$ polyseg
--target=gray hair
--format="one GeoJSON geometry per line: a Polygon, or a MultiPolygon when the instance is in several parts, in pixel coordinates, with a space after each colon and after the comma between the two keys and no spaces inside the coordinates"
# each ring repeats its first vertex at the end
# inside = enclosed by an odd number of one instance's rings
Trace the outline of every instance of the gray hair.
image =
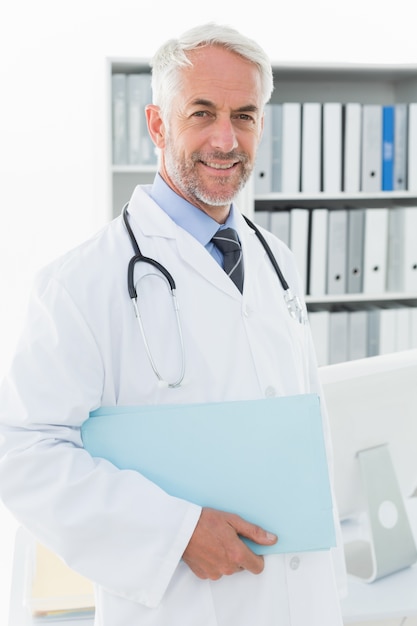
{"type": "Polygon", "coordinates": [[[204,46],[217,45],[222,46],[256,65],[259,70],[261,78],[262,99],[264,106],[269,100],[273,90],[273,79],[271,63],[269,58],[263,49],[253,40],[241,34],[236,30],[228,26],[218,25],[213,22],[190,29],[177,39],[169,40],[159,48],[151,61],[152,73],[152,81],[153,103],[159,106],[163,117],[167,117],[172,97],[178,90],[181,79],[179,69],[193,65],[187,56],[187,52],[204,46]]]}

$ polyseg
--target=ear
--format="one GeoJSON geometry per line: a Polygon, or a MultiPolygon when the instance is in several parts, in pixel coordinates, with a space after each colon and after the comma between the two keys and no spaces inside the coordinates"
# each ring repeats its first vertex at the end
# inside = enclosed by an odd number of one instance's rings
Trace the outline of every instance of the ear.
{"type": "Polygon", "coordinates": [[[161,149],[165,147],[165,129],[163,121],[161,115],[159,106],[153,105],[146,105],[145,111],[149,133],[154,143],[157,147],[161,149]]]}
{"type": "Polygon", "coordinates": [[[259,141],[260,141],[263,135],[264,129],[265,115],[265,111],[264,111],[261,118],[260,123],[260,128],[259,141]]]}

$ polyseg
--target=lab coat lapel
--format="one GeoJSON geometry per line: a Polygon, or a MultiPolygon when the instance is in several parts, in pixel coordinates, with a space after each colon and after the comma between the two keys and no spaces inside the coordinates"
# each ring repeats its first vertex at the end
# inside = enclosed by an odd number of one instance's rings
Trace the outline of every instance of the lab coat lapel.
{"type": "Polygon", "coordinates": [[[246,222],[240,213],[237,217],[237,224],[240,239],[242,243],[245,281],[244,292],[246,297],[249,298],[257,281],[262,279],[262,265],[265,261],[266,253],[255,232],[246,222]]]}
{"type": "Polygon", "coordinates": [[[178,233],[177,242],[178,252],[183,262],[187,264],[200,274],[202,278],[206,280],[235,299],[241,299],[242,295],[233,282],[227,275],[222,268],[199,242],[187,232],[182,229],[178,229],[181,233],[178,233]]]}
{"type": "MultiPolygon", "coordinates": [[[[178,248],[179,253],[183,260],[193,266],[195,270],[200,272],[208,281],[212,283],[221,290],[227,293],[232,297],[238,299],[242,299],[242,295],[232,281],[218,264],[194,238],[182,229],[178,229],[186,236],[177,238],[178,248]],[[194,254],[201,253],[201,258],[198,256],[198,267],[195,266],[197,257],[194,254]],[[190,240],[192,240],[192,246],[190,240]]],[[[242,244],[244,271],[244,279],[243,300],[247,300],[253,292],[254,281],[259,280],[259,275],[262,265],[265,261],[266,253],[262,245],[258,239],[254,230],[248,226],[242,215],[236,211],[236,224],[240,240],[242,244]]]]}

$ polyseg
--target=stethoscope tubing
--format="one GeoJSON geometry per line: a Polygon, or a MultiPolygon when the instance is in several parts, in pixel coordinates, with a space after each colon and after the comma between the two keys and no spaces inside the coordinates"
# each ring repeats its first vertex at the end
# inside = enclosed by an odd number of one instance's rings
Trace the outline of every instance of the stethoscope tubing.
{"type": "Polygon", "coordinates": [[[168,282],[170,287],[171,291],[176,291],[176,286],[175,282],[169,271],[160,263],[154,259],[146,257],[140,252],[130,259],[128,266],[128,289],[131,299],[137,298],[137,293],[136,288],[134,282],[134,268],[136,263],[140,262],[148,264],[154,267],[161,272],[168,282]]]}
{"type": "MultiPolygon", "coordinates": [[[[161,273],[168,283],[175,313],[181,351],[181,364],[180,375],[177,380],[166,385],[173,388],[180,386],[184,378],[185,372],[185,354],[178,302],[176,296],[176,284],[170,272],[160,263],[154,259],[143,255],[130,225],[128,217],[128,202],[122,209],[123,220],[135,254],[129,261],[127,275],[127,283],[129,295],[133,305],[145,347],[146,352],[153,370],[159,381],[164,382],[157,368],[151,353],[150,347],[146,337],[137,300],[138,299],[137,290],[134,281],[134,269],[137,262],[145,263],[153,267],[161,273]]],[[[274,255],[267,241],[256,225],[247,217],[243,216],[249,227],[253,229],[268,257],[284,291],[284,300],[291,317],[300,323],[305,323],[306,317],[298,296],[293,295],[274,255]]]]}
{"type": "Polygon", "coordinates": [[[271,263],[279,279],[284,291],[288,291],[289,287],[287,282],[284,277],[281,270],[271,249],[265,238],[258,228],[250,219],[243,215],[246,222],[254,231],[259,240],[268,256],[271,263]]]}

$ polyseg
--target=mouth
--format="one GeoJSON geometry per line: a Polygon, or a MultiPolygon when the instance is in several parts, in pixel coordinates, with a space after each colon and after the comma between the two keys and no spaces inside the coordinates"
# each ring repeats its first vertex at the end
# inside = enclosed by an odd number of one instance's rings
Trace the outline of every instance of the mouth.
{"type": "Polygon", "coordinates": [[[225,171],[230,170],[236,167],[239,163],[239,161],[235,161],[231,163],[222,163],[207,161],[200,160],[201,163],[207,167],[220,171],[225,171]]]}

